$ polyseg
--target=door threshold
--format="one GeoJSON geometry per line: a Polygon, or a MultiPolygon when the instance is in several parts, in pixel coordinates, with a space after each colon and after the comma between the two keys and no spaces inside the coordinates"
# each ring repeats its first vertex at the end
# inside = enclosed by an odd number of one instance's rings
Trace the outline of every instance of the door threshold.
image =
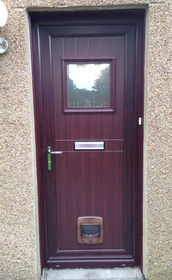
{"type": "Polygon", "coordinates": [[[44,269],[43,274],[41,278],[41,280],[144,280],[144,276],[143,275],[138,267],[130,268],[131,267],[127,267],[123,268],[116,268],[108,269],[104,268],[90,269],[79,268],[73,269],[60,269],[56,270],[52,269],[44,269]]]}

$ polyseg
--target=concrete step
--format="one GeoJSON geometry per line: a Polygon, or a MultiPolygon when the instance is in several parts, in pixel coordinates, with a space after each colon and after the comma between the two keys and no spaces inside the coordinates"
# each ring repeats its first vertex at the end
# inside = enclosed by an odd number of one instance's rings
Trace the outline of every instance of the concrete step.
{"type": "Polygon", "coordinates": [[[101,269],[60,269],[56,270],[50,269],[45,269],[41,278],[41,280],[144,280],[144,278],[139,268],[137,267],[132,268],[124,268],[101,269]]]}

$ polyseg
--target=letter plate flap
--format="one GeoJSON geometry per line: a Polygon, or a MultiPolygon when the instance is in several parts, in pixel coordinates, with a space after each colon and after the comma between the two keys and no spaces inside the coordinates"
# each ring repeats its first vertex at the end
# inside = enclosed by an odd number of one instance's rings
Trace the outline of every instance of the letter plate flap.
{"type": "Polygon", "coordinates": [[[75,142],[75,150],[104,150],[104,142],[75,142]]]}

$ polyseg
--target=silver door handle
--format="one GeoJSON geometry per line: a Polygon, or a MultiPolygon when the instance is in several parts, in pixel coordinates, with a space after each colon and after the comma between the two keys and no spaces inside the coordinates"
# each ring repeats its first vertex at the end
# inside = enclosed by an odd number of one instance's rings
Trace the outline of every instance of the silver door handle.
{"type": "Polygon", "coordinates": [[[51,161],[51,154],[62,154],[62,151],[51,151],[51,147],[49,145],[47,148],[47,166],[48,164],[47,168],[48,166],[48,171],[51,171],[52,170],[51,161]]]}
{"type": "Polygon", "coordinates": [[[51,151],[51,147],[49,145],[47,148],[47,152],[51,154],[62,154],[62,151],[51,151]]]}

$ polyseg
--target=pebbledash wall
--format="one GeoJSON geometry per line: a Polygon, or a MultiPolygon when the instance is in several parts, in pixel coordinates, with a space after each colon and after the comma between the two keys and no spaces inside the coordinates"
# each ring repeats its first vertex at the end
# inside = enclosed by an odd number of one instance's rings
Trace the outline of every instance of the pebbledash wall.
{"type": "Polygon", "coordinates": [[[144,208],[143,253],[143,267],[145,276],[149,280],[172,280],[172,248],[170,248],[170,240],[172,236],[171,208],[172,200],[170,187],[172,180],[170,166],[170,139],[169,135],[170,129],[169,125],[170,117],[170,77],[172,50],[172,34],[171,30],[172,24],[172,5],[171,0],[63,0],[4,0],[9,12],[8,22],[2,30],[0,36],[6,38],[9,44],[9,49],[6,54],[0,56],[0,79],[1,135],[1,166],[0,189],[0,280],[35,280],[40,278],[39,239],[38,224],[37,189],[35,150],[33,100],[31,66],[28,13],[29,10],[55,10],[64,9],[73,10],[96,9],[118,9],[145,8],[146,12],[145,72],[145,108],[144,127],[145,131],[144,140],[144,208]]]}

